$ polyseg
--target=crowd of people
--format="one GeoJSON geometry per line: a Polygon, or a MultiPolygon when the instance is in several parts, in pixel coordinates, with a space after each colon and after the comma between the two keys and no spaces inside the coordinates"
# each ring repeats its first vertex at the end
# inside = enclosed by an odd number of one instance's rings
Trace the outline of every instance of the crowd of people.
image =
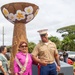
{"type": "MultiPolygon", "coordinates": [[[[18,47],[19,50],[18,51],[15,56],[13,64],[14,64],[14,74],[17,75],[33,75],[32,72],[32,67],[33,61],[35,65],[35,62],[37,66],[39,63],[40,68],[39,72],[40,70],[40,75],[57,75],[57,72],[61,71],[60,70],[60,63],[58,51],[56,46],[55,43],[49,40],[48,39],[48,35],[47,31],[49,30],[45,29],[42,29],[44,30],[40,30],[38,31],[40,35],[41,41],[37,44],[33,50],[34,51],[30,54],[29,52],[28,54],[28,45],[25,41],[21,41],[18,47]]],[[[9,69],[8,65],[8,61],[6,57],[5,56],[6,52],[7,54],[7,47],[5,46],[1,46],[0,49],[0,75],[8,75],[8,69],[9,69]]]]}

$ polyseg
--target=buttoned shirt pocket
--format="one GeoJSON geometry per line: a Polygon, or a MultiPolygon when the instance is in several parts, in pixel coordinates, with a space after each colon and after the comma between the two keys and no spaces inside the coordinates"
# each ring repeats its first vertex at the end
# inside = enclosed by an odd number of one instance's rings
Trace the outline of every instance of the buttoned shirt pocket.
{"type": "Polygon", "coordinates": [[[46,59],[46,50],[43,46],[39,48],[39,52],[38,57],[41,59],[46,59]]]}
{"type": "Polygon", "coordinates": [[[47,50],[43,47],[41,47],[39,48],[40,52],[39,50],[39,55],[45,55],[45,51],[47,50]]]}

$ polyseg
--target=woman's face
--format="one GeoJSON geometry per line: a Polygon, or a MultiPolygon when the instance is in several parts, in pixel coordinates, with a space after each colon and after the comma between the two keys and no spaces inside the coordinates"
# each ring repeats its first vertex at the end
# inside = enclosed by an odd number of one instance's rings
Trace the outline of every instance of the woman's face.
{"type": "Polygon", "coordinates": [[[7,48],[5,47],[2,53],[5,54],[7,53],[7,48]]]}
{"type": "Polygon", "coordinates": [[[27,43],[23,43],[20,47],[19,50],[22,52],[27,53],[28,52],[28,48],[26,44],[27,43]]]}

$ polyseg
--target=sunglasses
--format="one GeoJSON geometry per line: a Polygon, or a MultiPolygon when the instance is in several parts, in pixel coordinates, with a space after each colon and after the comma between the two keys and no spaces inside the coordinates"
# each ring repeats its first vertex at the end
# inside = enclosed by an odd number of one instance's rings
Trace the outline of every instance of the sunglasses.
{"type": "Polygon", "coordinates": [[[23,47],[27,47],[27,45],[22,45],[24,46],[20,46],[23,47]]]}

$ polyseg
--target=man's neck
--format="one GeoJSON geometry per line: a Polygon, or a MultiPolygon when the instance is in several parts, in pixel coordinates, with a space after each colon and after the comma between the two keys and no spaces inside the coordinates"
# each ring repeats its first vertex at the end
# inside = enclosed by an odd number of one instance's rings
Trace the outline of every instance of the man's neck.
{"type": "Polygon", "coordinates": [[[41,42],[48,43],[48,39],[47,41],[43,41],[41,42]]]}

